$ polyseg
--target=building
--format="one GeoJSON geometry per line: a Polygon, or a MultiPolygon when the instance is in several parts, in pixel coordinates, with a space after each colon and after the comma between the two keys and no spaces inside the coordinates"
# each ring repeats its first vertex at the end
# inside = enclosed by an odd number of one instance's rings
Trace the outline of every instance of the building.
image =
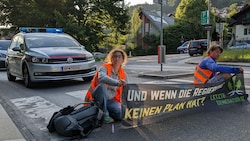
{"type": "Polygon", "coordinates": [[[247,2],[240,11],[231,17],[232,21],[231,23],[230,21],[229,27],[233,28],[232,29],[232,38],[230,42],[232,43],[232,42],[240,40],[250,40],[250,2],[247,2]]]}
{"type": "MultiPolygon", "coordinates": [[[[137,40],[137,46],[143,46],[141,47],[145,49],[149,48],[149,45],[143,42],[143,38],[148,35],[160,35],[161,31],[161,13],[160,11],[155,13],[149,11],[143,10],[141,10],[139,14],[142,21],[142,23],[138,33],[137,40]]],[[[162,27],[164,28],[170,25],[174,25],[174,19],[168,15],[165,15],[165,13],[162,17],[162,27]]]]}

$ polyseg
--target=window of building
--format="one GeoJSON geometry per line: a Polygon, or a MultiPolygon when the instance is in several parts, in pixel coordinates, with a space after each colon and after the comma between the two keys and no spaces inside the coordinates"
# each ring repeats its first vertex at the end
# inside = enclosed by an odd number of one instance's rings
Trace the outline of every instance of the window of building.
{"type": "Polygon", "coordinates": [[[246,18],[249,19],[250,17],[250,12],[247,12],[246,14],[246,18]]]}
{"type": "Polygon", "coordinates": [[[244,35],[250,35],[250,28],[244,28],[244,35]]]}
{"type": "Polygon", "coordinates": [[[146,23],[145,26],[145,33],[148,33],[149,31],[149,23],[146,23]]]}

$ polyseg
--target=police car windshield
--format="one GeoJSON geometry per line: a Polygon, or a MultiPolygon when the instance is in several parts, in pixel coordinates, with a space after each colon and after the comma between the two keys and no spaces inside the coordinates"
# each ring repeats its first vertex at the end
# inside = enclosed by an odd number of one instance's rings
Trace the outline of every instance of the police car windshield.
{"type": "Polygon", "coordinates": [[[53,34],[49,33],[51,34],[37,34],[26,36],[25,39],[26,43],[29,48],[49,47],[80,47],[80,46],[74,39],[69,36],[61,34],[53,34]]]}

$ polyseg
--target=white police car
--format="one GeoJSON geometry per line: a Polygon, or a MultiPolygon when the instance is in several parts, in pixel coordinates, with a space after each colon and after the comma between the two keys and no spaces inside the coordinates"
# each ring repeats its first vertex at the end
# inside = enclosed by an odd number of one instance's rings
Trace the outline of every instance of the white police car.
{"type": "Polygon", "coordinates": [[[6,66],[7,76],[9,81],[15,81],[17,77],[22,78],[24,81],[26,87],[32,87],[35,82],[53,80],[58,80],[78,78],[82,78],[85,80],[90,80],[94,75],[96,71],[96,66],[95,61],[92,54],[84,49],[84,47],[72,37],[70,35],[63,33],[61,28],[19,28],[20,32],[13,37],[10,45],[7,51],[6,62],[6,66]]]}

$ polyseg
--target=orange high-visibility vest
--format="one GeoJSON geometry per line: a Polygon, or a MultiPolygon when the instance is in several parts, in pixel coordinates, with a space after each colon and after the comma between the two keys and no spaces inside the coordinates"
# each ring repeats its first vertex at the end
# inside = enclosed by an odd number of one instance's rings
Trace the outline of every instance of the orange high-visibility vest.
{"type": "Polygon", "coordinates": [[[194,84],[203,84],[207,82],[211,76],[212,75],[212,71],[205,69],[200,68],[199,65],[201,64],[196,65],[196,67],[194,73],[194,84]]]}
{"type": "MultiPolygon", "coordinates": [[[[96,72],[96,74],[94,76],[89,89],[88,90],[85,97],[85,102],[89,102],[94,100],[92,96],[92,94],[96,87],[99,83],[98,78],[98,72],[96,72]]],[[[123,87],[121,86],[119,87],[117,87],[116,94],[114,98],[116,101],[121,102],[121,96],[123,89],[123,87]]],[[[118,80],[122,79],[126,80],[126,74],[123,68],[121,67],[119,70],[118,80]]],[[[105,64],[101,65],[104,66],[107,70],[107,74],[110,78],[112,70],[112,64],[105,64]]],[[[108,85],[105,86],[108,87],[108,85]]]]}

